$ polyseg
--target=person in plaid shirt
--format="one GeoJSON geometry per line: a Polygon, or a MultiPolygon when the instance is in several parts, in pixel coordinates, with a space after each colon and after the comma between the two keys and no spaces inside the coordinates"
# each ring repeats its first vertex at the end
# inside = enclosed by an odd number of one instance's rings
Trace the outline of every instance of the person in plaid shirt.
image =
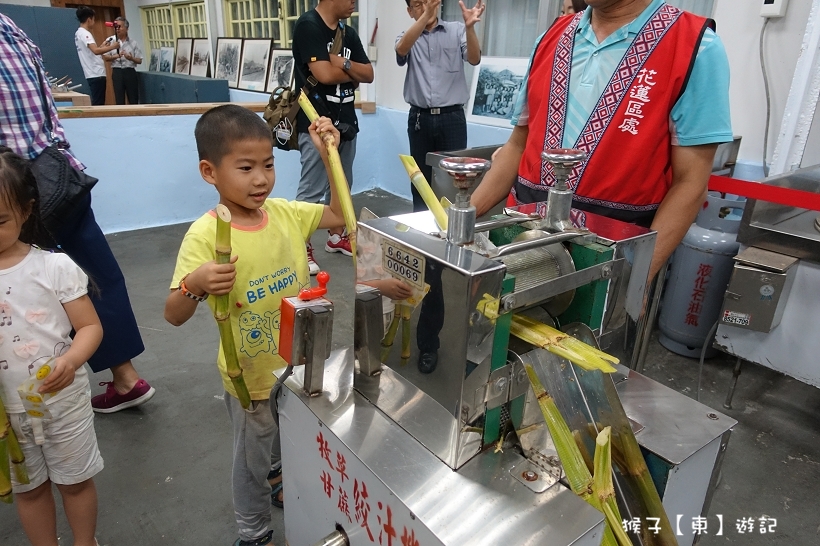
{"type": "MultiPolygon", "coordinates": [[[[122,272],[94,216],[89,195],[79,213],[52,235],[59,247],[87,273],[97,287],[90,295],[103,326],[104,336],[100,347],[88,362],[94,372],[111,369],[113,381],[101,383],[107,387],[105,392],[91,399],[95,412],[111,413],[147,402],[156,390],[138,376],[131,360],[145,350],[131,306],[122,272]]],[[[85,166],[71,153],[48,85],[43,79],[46,72],[39,49],[17,25],[4,14],[0,14],[0,142],[25,159],[34,160],[52,143],[57,143],[72,166],[83,171],[85,166]],[[53,129],[50,133],[46,127],[48,118],[53,129]],[[42,100],[41,89],[45,92],[46,104],[42,100]]]]}

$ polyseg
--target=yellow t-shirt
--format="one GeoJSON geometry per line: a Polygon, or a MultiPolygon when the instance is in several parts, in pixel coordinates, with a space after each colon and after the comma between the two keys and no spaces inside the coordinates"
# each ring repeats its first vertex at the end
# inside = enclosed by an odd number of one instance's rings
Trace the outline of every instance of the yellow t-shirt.
{"type": "MultiPolygon", "coordinates": [[[[232,226],[232,254],[239,256],[236,281],[230,296],[231,321],[240,364],[252,399],[267,400],[275,380],[272,371],[286,364],[278,354],[280,305],[281,298],[295,296],[300,288],[311,285],[304,243],[317,228],[324,210],[323,205],[268,198],[262,208],[265,217],[256,227],[232,226]]],[[[215,258],[216,219],[213,210],[193,222],[184,238],[178,256],[171,287],[176,290],[182,277],[215,258]]],[[[226,363],[220,344],[218,364],[225,390],[232,395],[237,396],[226,371],[226,363]]],[[[210,296],[206,301],[213,312],[216,299],[210,296]]]]}

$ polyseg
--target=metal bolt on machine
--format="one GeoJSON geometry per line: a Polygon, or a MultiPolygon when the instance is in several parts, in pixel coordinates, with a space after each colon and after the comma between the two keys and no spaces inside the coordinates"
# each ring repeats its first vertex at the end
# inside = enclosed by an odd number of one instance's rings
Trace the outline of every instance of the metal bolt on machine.
{"type": "MultiPolygon", "coordinates": [[[[635,432],[671,521],[706,515],[734,420],[631,370],[640,351],[649,270],[656,234],[650,230],[589,213],[571,210],[572,192],[567,183],[568,174],[586,155],[578,150],[546,150],[542,157],[557,179],[547,202],[508,208],[490,220],[478,223],[468,194],[489,167],[489,161],[465,157],[444,158],[438,166],[452,177],[457,191],[444,238],[429,211],[381,218],[365,211],[359,225],[354,339],[352,346],[331,352],[326,361],[313,360],[311,369],[296,368],[278,399],[283,455],[286,537],[290,545],[326,543],[330,533],[343,532],[347,545],[598,545],[602,538],[604,516],[567,489],[556,452],[523,367],[531,364],[572,428],[584,432],[615,421],[635,432]],[[623,365],[613,376],[580,372],[566,360],[510,337],[512,314],[523,313],[560,328],[620,358],[623,365]],[[413,288],[413,296],[396,307],[404,352],[386,345],[393,303],[372,286],[380,281],[399,278],[413,288]],[[324,371],[323,392],[312,396],[304,390],[305,378],[316,376],[316,365],[324,371]],[[420,353],[437,354],[437,365],[425,374],[416,364],[420,353]]],[[[629,481],[615,472],[623,518],[636,515],[629,481]]],[[[679,535],[678,544],[694,544],[696,535],[679,535]]]]}

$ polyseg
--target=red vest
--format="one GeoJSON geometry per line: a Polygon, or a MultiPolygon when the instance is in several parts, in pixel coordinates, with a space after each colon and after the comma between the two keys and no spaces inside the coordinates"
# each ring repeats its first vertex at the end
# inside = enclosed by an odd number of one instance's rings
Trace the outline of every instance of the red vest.
{"type": "MultiPolygon", "coordinates": [[[[568,181],[575,192],[574,205],[598,212],[601,206],[612,216],[628,220],[654,214],[672,183],[670,117],[672,109],[684,90],[704,32],[713,22],[664,4],[650,18],[628,49],[591,114],[574,147],[588,152],[588,160],[574,170],[568,181]]],[[[553,168],[539,157],[546,148],[561,148],[567,104],[574,37],[583,13],[558,19],[541,41],[533,58],[528,86],[529,129],[526,146],[511,195],[518,204],[547,200],[546,187],[554,185],[553,168]]]]}

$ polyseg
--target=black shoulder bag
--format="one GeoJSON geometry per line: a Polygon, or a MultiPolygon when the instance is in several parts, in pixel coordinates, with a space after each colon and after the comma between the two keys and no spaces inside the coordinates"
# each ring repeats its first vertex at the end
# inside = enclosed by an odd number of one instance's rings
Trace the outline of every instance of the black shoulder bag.
{"type": "MultiPolygon", "coordinates": [[[[296,128],[296,120],[299,110],[298,97],[301,92],[312,98],[311,93],[318,84],[318,80],[311,73],[305,80],[305,85],[301,90],[295,91],[289,87],[279,86],[271,94],[268,104],[264,112],[263,117],[272,131],[273,140],[276,147],[286,151],[298,149],[298,132],[296,128]]],[[[334,55],[338,54],[341,50],[345,33],[343,27],[339,23],[329,54],[334,55]]],[[[321,102],[319,115],[329,115],[326,106],[321,102]]],[[[294,59],[294,68],[302,73],[294,59]]]]}
{"type": "Polygon", "coordinates": [[[43,223],[48,232],[56,235],[61,227],[78,215],[85,203],[85,199],[99,180],[74,168],[60,150],[69,148],[68,143],[59,141],[53,133],[50,105],[43,86],[46,85],[37,57],[32,51],[32,57],[37,70],[46,129],[51,144],[40,153],[31,163],[40,196],[40,210],[43,223]]]}

